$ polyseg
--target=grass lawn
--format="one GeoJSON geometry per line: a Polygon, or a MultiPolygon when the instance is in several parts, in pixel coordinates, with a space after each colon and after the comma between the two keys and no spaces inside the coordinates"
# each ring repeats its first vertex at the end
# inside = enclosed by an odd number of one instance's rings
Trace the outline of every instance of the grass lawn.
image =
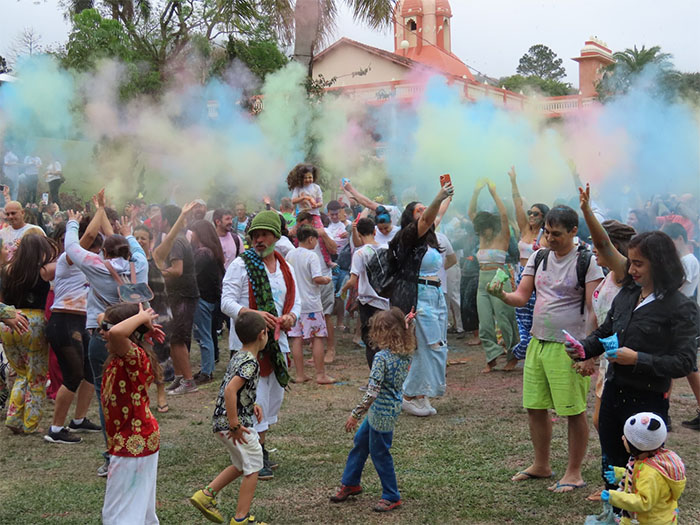
{"type": "MultiPolygon", "coordinates": [[[[343,504],[331,505],[328,499],[338,484],[353,437],[342,428],[348,413],[362,395],[357,388],[366,381],[367,371],[363,350],[353,348],[348,334],[339,340],[338,357],[328,371],[341,382],[334,386],[291,385],[280,414],[280,421],[268,434],[268,445],[280,466],[273,481],[259,482],[253,506],[255,517],[274,523],[364,524],[369,523],[566,524],[583,523],[585,515],[596,512],[600,505],[584,499],[600,485],[599,447],[593,426],[583,472],[589,487],[565,495],[547,492],[548,480],[513,483],[509,477],[531,463],[531,452],[526,415],[521,405],[522,372],[480,374],[485,359],[480,347],[468,347],[458,340],[452,342],[450,359],[467,361],[448,367],[448,395],[433,402],[439,415],[425,419],[401,415],[394,436],[393,455],[404,506],[389,515],[378,515],[370,510],[381,494],[381,485],[370,461],[366,467],[362,495],[343,504]]],[[[3,428],[0,432],[0,524],[99,524],[105,481],[95,475],[101,461],[102,435],[87,435],[84,443],[72,446],[43,442],[43,433],[19,438],[3,428]]],[[[198,393],[170,399],[170,413],[158,414],[162,435],[158,478],[158,515],[162,524],[202,524],[209,523],[186,500],[227,465],[228,456],[213,436],[210,423],[219,381],[201,387],[198,393]]],[[[680,422],[692,414],[694,402],[686,380],[676,381],[671,406],[675,430],[669,437],[667,445],[685,460],[689,482],[681,500],[680,524],[700,524],[700,434],[681,427],[680,422]]],[[[566,464],[566,419],[555,419],[552,451],[554,471],[561,476],[566,464]]],[[[221,511],[230,519],[235,510],[238,482],[223,490],[219,498],[221,511]]],[[[53,404],[47,403],[42,425],[48,426],[53,404]]],[[[218,363],[216,377],[220,379],[226,364],[218,363]]],[[[99,420],[94,406],[88,417],[99,420]]]]}

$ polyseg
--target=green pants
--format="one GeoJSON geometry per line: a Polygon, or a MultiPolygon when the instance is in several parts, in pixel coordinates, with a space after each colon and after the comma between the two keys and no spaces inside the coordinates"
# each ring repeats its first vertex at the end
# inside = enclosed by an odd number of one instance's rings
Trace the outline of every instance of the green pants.
{"type": "MultiPolygon", "coordinates": [[[[507,305],[499,299],[487,293],[486,288],[496,274],[497,270],[479,270],[479,283],[477,295],[477,308],[479,320],[479,334],[488,362],[492,361],[504,352],[504,348],[497,343],[496,326],[500,329],[509,361],[513,356],[511,349],[519,342],[519,334],[515,317],[515,311],[513,307],[507,305]]],[[[503,286],[504,292],[512,292],[512,287],[509,279],[503,286]]]]}

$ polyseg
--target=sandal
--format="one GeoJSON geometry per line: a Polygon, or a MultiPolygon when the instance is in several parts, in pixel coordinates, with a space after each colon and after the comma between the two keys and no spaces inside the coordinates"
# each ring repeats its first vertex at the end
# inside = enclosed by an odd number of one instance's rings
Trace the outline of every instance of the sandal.
{"type": "Polygon", "coordinates": [[[160,413],[167,413],[169,410],[169,406],[167,403],[163,405],[157,405],[157,412],[160,413]]]}

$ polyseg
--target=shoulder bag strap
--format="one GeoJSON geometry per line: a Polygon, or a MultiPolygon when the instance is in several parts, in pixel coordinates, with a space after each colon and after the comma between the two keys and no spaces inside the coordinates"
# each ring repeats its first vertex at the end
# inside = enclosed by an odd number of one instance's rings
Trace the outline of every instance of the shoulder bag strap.
{"type": "Polygon", "coordinates": [[[123,281],[117,273],[116,271],[108,260],[103,260],[103,263],[108,270],[111,275],[118,285],[120,285],[124,283],[123,281]]]}

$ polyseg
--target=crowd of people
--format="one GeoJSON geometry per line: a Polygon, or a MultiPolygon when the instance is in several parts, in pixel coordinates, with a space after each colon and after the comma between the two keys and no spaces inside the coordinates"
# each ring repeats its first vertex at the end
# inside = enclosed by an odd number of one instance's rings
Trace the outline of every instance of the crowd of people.
{"type": "Polygon", "coordinates": [[[484,373],[523,368],[523,396],[533,447],[533,464],[513,475],[512,482],[555,477],[550,464],[552,411],[568,420],[568,463],[565,473],[548,488],[557,494],[586,487],[581,469],[588,442],[587,400],[592,376],[597,373],[593,422],[601,443],[601,489],[589,497],[603,501],[625,523],[673,523],[685,479],[682,459],[662,446],[672,425],[668,413],[672,379],[687,379],[699,407],[682,425],[700,431],[700,375],[698,371],[698,208],[694,195],[658,196],[636,209],[618,210],[599,208],[578,178],[578,199],[526,206],[514,168],[509,173],[513,204],[502,201],[492,180],[478,180],[466,214],[451,204],[457,190],[446,177],[431,201],[400,204],[370,199],[344,178],[335,199],[325,199],[316,165],[300,163],[286,177],[290,194],[275,202],[266,197],[256,214],[248,214],[245,203],[211,210],[201,198],[182,206],[132,201],[120,213],[110,207],[103,189],[84,210],[61,211],[58,190],[63,180],[60,163],[52,158],[45,172],[51,192],[41,200],[48,213],[36,213],[36,189],[41,159],[28,154],[22,163],[11,150],[4,156],[4,212],[0,233],[0,315],[3,351],[2,385],[7,429],[19,435],[38,431],[48,395],[56,400],[44,440],[59,445],[80,444],[82,431],[104,435],[104,462],[96,472],[108,478],[102,514],[104,524],[157,524],[155,501],[160,432],[155,414],[169,411],[168,398],[197,392],[200,385],[221,380],[212,427],[232,463],[189,499],[210,521],[223,522],[215,496],[235,479],[242,476],[237,509],[231,523],[258,523],[250,513],[257,481],[272,479],[277,465],[266,442],[267,430],[278,421],[288,383],[332,384],[337,332],[352,332],[354,345],[364,348],[369,372],[361,399],[344,424],[349,433],[359,425],[338,490],[329,500],[337,504],[363,491],[359,480],[369,455],[382,482],[382,495],[374,510],[385,513],[402,505],[390,449],[398,414],[429,418],[438,414],[430,399],[445,396],[448,341],[454,338],[484,349],[484,373]],[[479,194],[486,187],[494,204],[479,210],[479,194]],[[215,378],[215,363],[228,362],[223,378],[215,378]],[[100,421],[86,417],[95,397],[100,421]],[[148,390],[155,383],[156,402],[151,406],[148,390]],[[227,332],[228,346],[220,351],[219,340],[227,332]],[[303,359],[308,345],[312,360],[303,359]]]}

